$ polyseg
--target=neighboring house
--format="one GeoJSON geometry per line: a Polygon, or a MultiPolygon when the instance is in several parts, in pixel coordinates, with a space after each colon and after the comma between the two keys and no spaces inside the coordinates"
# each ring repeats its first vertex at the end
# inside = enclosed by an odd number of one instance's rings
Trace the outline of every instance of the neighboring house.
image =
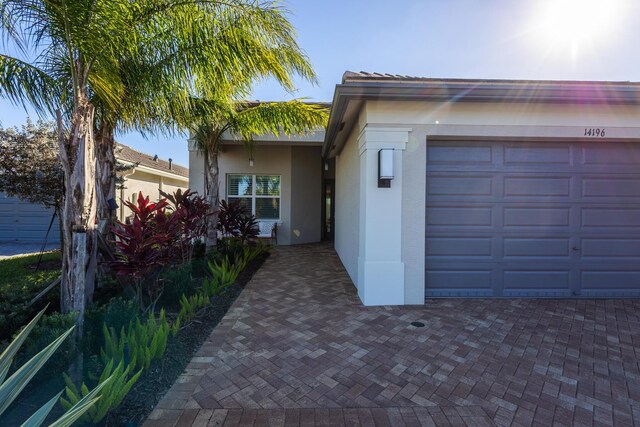
{"type": "Polygon", "coordinates": [[[124,183],[116,190],[118,206],[117,217],[120,221],[124,221],[130,214],[130,209],[123,204],[123,200],[135,202],[139,192],[148,197],[153,201],[157,201],[161,197],[159,192],[172,193],[178,189],[185,190],[189,187],[189,169],[173,163],[172,159],[164,160],[155,155],[151,155],[140,152],[122,144],[117,144],[116,151],[116,158],[120,164],[133,166],[128,170],[117,174],[124,178],[124,183]]]}
{"type": "MultiPolygon", "coordinates": [[[[640,297],[640,84],[624,82],[588,82],[436,79],[347,72],[336,88],[321,157],[304,156],[308,166],[299,166],[293,150],[313,149],[289,140],[285,146],[260,141],[250,168],[247,153],[234,146],[220,158],[221,195],[235,197],[234,174],[281,176],[282,206],[296,207],[297,214],[286,219],[280,208],[283,225],[293,236],[296,218],[308,217],[315,222],[315,239],[320,240],[322,230],[334,231],[322,217],[335,218],[335,248],[365,305],[423,304],[426,297],[597,297],[640,297]],[[387,180],[379,180],[379,173],[387,174],[387,180]],[[298,186],[309,190],[290,191],[298,186]],[[299,203],[298,192],[306,199],[299,203]]],[[[192,168],[192,184],[203,175],[192,168]]],[[[192,151],[190,163],[202,158],[192,151]]]]}
{"type": "Polygon", "coordinates": [[[60,241],[59,223],[57,217],[53,219],[54,209],[47,209],[41,205],[19,200],[19,199],[0,193],[0,243],[7,242],[33,243],[42,244],[44,241],[50,224],[51,228],[46,242],[52,243],[56,243],[60,241]]]}
{"type": "MultiPolygon", "coordinates": [[[[118,207],[116,214],[116,219],[123,221],[130,215],[130,210],[123,204],[121,200],[135,201],[139,191],[152,200],[159,200],[159,190],[170,193],[178,189],[186,190],[189,186],[189,170],[184,167],[148,154],[142,153],[122,144],[117,144],[116,157],[119,163],[133,167],[125,172],[119,172],[118,175],[124,177],[124,183],[116,190],[118,207]]],[[[43,242],[53,214],[53,209],[46,209],[40,205],[21,201],[15,198],[9,198],[0,192],[0,242],[29,243],[39,243],[43,242]]],[[[46,241],[60,243],[59,224],[56,218],[46,241]]]]}

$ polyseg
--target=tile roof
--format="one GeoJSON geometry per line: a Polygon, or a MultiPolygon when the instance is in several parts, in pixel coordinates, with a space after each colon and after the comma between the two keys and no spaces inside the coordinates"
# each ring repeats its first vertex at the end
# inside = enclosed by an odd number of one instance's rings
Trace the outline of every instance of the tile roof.
{"type": "Polygon", "coordinates": [[[365,80],[374,81],[414,82],[447,83],[472,83],[477,85],[488,84],[486,85],[497,84],[516,84],[520,85],[537,84],[580,85],[587,84],[610,85],[640,85],[640,82],[620,81],[584,81],[562,80],[529,80],[507,79],[476,79],[454,78],[436,78],[372,72],[359,71],[361,72],[346,71],[343,75],[342,82],[365,80]]]}
{"type": "Polygon", "coordinates": [[[171,162],[171,168],[169,162],[158,157],[137,151],[128,146],[116,142],[116,158],[120,160],[141,165],[149,168],[187,178],[189,177],[189,172],[188,168],[176,164],[176,163],[171,162]]]}

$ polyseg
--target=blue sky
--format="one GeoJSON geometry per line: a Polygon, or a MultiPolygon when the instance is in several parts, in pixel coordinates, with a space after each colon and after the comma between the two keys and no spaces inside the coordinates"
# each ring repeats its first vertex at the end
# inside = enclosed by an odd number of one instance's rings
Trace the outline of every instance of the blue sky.
{"type": "MultiPolygon", "coordinates": [[[[377,72],[430,77],[467,78],[640,81],[640,2],[632,0],[319,0],[289,0],[284,2],[291,13],[290,20],[298,31],[299,43],[311,59],[319,78],[319,85],[300,82],[298,91],[292,94],[286,93],[271,81],[260,82],[256,87],[253,98],[261,100],[283,100],[301,96],[320,101],[331,101],[335,87],[345,70],[377,72]]],[[[146,140],[137,134],[118,135],[120,141],[144,152],[172,158],[178,163],[188,165],[188,156],[185,138],[151,138],[146,140]]],[[[22,109],[0,99],[0,122],[4,127],[22,124],[28,114],[22,109]]]]}

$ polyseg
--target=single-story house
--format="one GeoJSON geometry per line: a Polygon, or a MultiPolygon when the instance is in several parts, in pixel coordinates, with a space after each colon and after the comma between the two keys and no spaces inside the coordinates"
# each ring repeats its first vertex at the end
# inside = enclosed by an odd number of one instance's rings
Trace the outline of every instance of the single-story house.
{"type": "MultiPolygon", "coordinates": [[[[236,137],[227,133],[223,137],[223,148],[218,157],[220,198],[231,201],[243,198],[247,206],[251,206],[251,212],[260,221],[276,222],[278,226],[277,237],[278,244],[286,245],[319,242],[323,236],[321,224],[323,210],[321,201],[323,174],[321,151],[324,138],[324,129],[314,133],[290,138],[271,135],[259,135],[254,138],[255,150],[250,154],[236,137]]],[[[189,171],[191,188],[201,194],[205,194],[205,156],[194,144],[190,143],[189,171]]]]}
{"type": "MultiPolygon", "coordinates": [[[[302,141],[259,140],[252,167],[245,152],[231,142],[220,158],[220,186],[228,198],[239,197],[237,180],[256,183],[268,176],[279,177],[279,218],[288,237],[278,243],[299,243],[333,237],[335,249],[365,305],[424,304],[425,298],[452,297],[610,298],[640,296],[640,83],[620,82],[439,79],[347,72],[335,90],[328,128],[302,141]]],[[[192,186],[202,175],[201,156],[192,151],[190,159],[192,186]]],[[[243,197],[260,198],[255,187],[244,185],[243,197]]]]}
{"type": "MultiPolygon", "coordinates": [[[[159,200],[159,190],[170,193],[178,189],[186,190],[189,186],[188,178],[189,174],[188,169],[169,160],[160,159],[157,155],[151,155],[140,152],[122,144],[117,144],[116,151],[116,158],[120,164],[131,166],[131,169],[117,173],[124,178],[124,182],[117,191],[117,202],[119,207],[115,217],[122,222],[130,213],[129,209],[123,204],[121,200],[136,201],[139,190],[145,195],[149,195],[152,200],[159,200]]],[[[27,243],[43,243],[50,224],[51,228],[47,239],[49,243],[59,243],[60,239],[59,226],[57,219],[52,222],[53,209],[46,209],[40,205],[21,201],[16,198],[9,197],[0,192],[0,242],[27,243]]]]}
{"type": "Polygon", "coordinates": [[[116,192],[118,206],[117,219],[123,222],[130,213],[130,209],[124,205],[122,201],[136,202],[139,192],[157,202],[161,197],[159,192],[172,193],[179,189],[186,190],[189,186],[189,169],[180,165],[173,163],[172,159],[165,160],[156,155],[151,155],[137,151],[128,146],[118,143],[115,152],[118,163],[132,168],[125,171],[119,171],[118,176],[124,178],[124,182],[118,185],[116,192]]]}

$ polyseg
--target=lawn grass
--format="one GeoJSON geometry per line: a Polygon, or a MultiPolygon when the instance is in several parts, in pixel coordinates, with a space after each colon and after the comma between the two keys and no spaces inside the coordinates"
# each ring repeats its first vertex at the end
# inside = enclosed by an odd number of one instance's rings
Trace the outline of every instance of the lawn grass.
{"type": "MultiPolygon", "coordinates": [[[[30,316],[32,310],[25,310],[24,306],[42,290],[60,275],[61,252],[49,252],[42,256],[40,269],[36,272],[35,267],[38,261],[39,254],[8,258],[0,260],[0,336],[6,339],[6,335],[15,332],[15,327],[19,325],[30,316]]],[[[58,295],[55,291],[51,293],[58,295]]]]}

